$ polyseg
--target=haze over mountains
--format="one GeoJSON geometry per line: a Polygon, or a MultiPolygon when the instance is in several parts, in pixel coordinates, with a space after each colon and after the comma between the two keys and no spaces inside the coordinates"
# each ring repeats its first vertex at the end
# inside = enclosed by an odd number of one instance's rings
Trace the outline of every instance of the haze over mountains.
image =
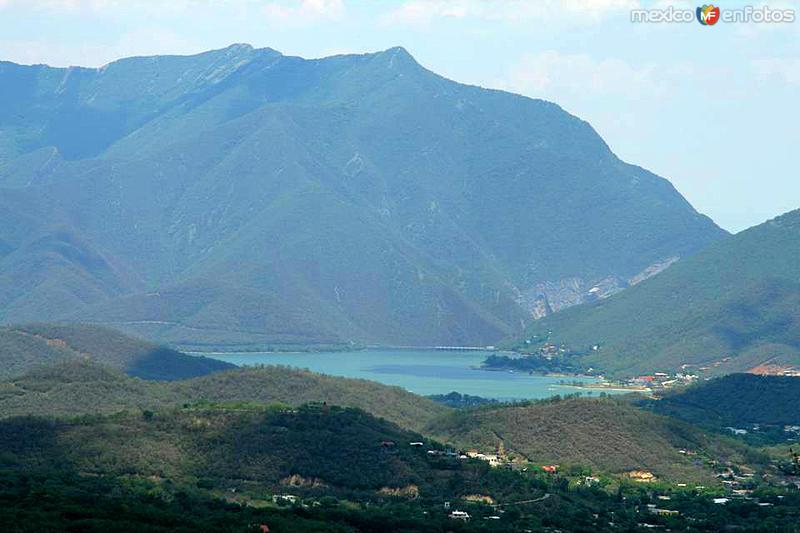
{"type": "Polygon", "coordinates": [[[800,222],[800,210],[796,210],[713,244],[707,249],[677,264],[661,274],[619,294],[597,303],[567,310],[536,322],[528,333],[548,338],[550,342],[565,345],[569,350],[586,354],[579,360],[586,365],[595,365],[611,372],[628,375],[656,370],[681,370],[684,364],[690,373],[703,366],[716,373],[728,373],[752,370],[759,372],[780,372],[785,369],[800,368],[800,222]]]}
{"type": "Polygon", "coordinates": [[[194,56],[129,58],[95,69],[0,64],[0,322],[40,321],[91,321],[109,324],[156,339],[178,343],[356,342],[411,345],[491,343],[521,330],[530,319],[594,297],[610,294],[727,235],[708,218],[697,213],[666,180],[619,160],[590,126],[551,103],[455,83],[424,69],[401,47],[378,53],[307,60],[243,44],[194,56]]]}
{"type": "MultiPolygon", "coordinates": [[[[130,337],[108,328],[89,325],[58,325],[36,324],[22,326],[0,327],[0,379],[17,377],[39,367],[77,361],[101,364],[135,377],[148,380],[177,380],[195,377],[215,372],[235,368],[232,364],[206,357],[192,356],[168,348],[130,337]]],[[[74,402],[65,402],[64,409],[74,409],[74,402]]]]}

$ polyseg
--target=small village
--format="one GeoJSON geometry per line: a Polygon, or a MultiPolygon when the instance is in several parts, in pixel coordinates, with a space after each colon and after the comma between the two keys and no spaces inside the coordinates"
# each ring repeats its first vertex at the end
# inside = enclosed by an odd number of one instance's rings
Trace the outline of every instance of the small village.
{"type": "Polygon", "coordinates": [[[699,375],[690,373],[679,372],[672,374],[664,372],[655,372],[651,374],[637,376],[623,381],[623,386],[650,391],[664,390],[679,387],[686,386],[696,382],[700,377],[699,375]]]}
{"type": "MultiPolygon", "coordinates": [[[[679,517],[683,511],[671,507],[679,506],[684,494],[705,495],[713,505],[727,505],[737,500],[746,501],[761,507],[772,507],[776,503],[755,496],[761,480],[767,478],[767,474],[759,474],[749,468],[727,463],[722,463],[702,457],[694,450],[680,448],[679,453],[694,462],[706,462],[716,470],[716,478],[718,482],[709,486],[696,483],[665,483],[652,472],[640,469],[629,471],[615,477],[579,474],[571,469],[562,469],[558,464],[535,464],[529,461],[509,457],[502,444],[491,452],[483,452],[476,449],[462,450],[433,447],[422,441],[412,441],[404,444],[391,441],[381,441],[379,447],[389,453],[398,453],[400,448],[404,446],[425,454],[429,458],[461,461],[470,460],[485,461],[491,468],[505,468],[567,481],[571,486],[601,489],[627,482],[647,486],[646,497],[640,508],[643,518],[640,527],[652,527],[643,517],[648,514],[663,517],[679,517]]],[[[550,497],[550,493],[544,493],[541,497],[517,502],[499,502],[487,495],[476,494],[464,496],[455,501],[445,501],[440,505],[448,518],[455,521],[469,521],[475,519],[474,513],[470,515],[467,504],[484,503],[492,512],[479,517],[484,520],[500,520],[510,507],[541,501],[550,497]]],[[[296,506],[307,508],[321,505],[317,499],[304,499],[295,494],[283,493],[271,495],[271,504],[279,506],[296,506]]],[[[419,492],[408,488],[394,489],[384,488],[379,494],[415,499],[419,497],[419,492]]],[[[795,485],[800,490],[800,455],[793,452],[792,459],[797,476],[787,476],[782,483],[795,485]]]]}
{"type": "MultiPolygon", "coordinates": [[[[613,380],[597,374],[593,367],[581,371],[573,369],[576,375],[585,372],[587,376],[597,377],[601,381],[594,383],[583,383],[576,380],[571,382],[565,380],[562,384],[580,388],[612,391],[622,389],[649,394],[655,392],[688,386],[703,380],[707,380],[717,375],[736,371],[725,367],[734,360],[728,355],[717,360],[701,363],[682,363],[675,372],[655,371],[619,380],[613,380]]],[[[548,367],[559,369],[567,369],[571,368],[570,357],[575,354],[564,344],[558,345],[535,336],[524,341],[525,349],[516,357],[508,357],[505,363],[514,365],[509,370],[525,370],[528,365],[532,373],[538,372],[549,373],[548,367]]],[[[764,363],[745,370],[749,373],[776,376],[800,377],[800,368],[772,363],[764,363]]],[[[590,347],[591,352],[601,351],[601,344],[595,344],[590,347]]],[[[552,374],[559,375],[563,371],[557,370],[552,374]]]]}

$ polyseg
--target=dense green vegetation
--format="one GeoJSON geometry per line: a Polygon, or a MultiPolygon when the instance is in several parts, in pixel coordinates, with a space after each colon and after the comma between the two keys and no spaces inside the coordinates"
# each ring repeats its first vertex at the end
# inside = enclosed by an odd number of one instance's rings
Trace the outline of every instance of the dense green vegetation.
{"type": "Polygon", "coordinates": [[[32,533],[43,529],[74,531],[258,531],[261,523],[276,531],[464,531],[632,531],[647,524],[714,532],[723,524],[734,524],[744,531],[780,527],[792,532],[800,511],[800,493],[778,485],[796,469],[787,448],[761,451],[689,424],[642,410],[631,399],[555,399],[530,403],[463,406],[480,400],[456,394],[444,396],[463,407],[455,410],[393,387],[278,367],[240,369],[179,381],[146,381],[86,360],[68,359],[0,383],[0,529],[32,533]],[[755,473],[748,486],[758,490],[750,500],[734,500],[722,507],[711,503],[711,497],[727,494],[713,474],[727,468],[755,473]],[[493,468],[486,461],[459,457],[470,448],[499,455],[505,465],[493,468]],[[649,470],[656,475],[655,483],[637,484],[624,476],[630,470],[649,470]],[[447,518],[450,509],[466,510],[474,517],[467,523],[447,518]],[[681,512],[665,517],[648,511],[647,504],[681,512]],[[541,465],[558,464],[558,473],[543,473],[541,465]]]}
{"type": "Polygon", "coordinates": [[[741,437],[748,442],[762,444],[800,439],[800,428],[796,432],[786,426],[800,426],[800,377],[765,376],[749,374],[732,374],[700,383],[688,388],[664,393],[658,399],[642,401],[643,406],[656,412],[685,420],[694,424],[728,433],[731,427],[748,431],[741,437]]]}
{"type": "MultiPolygon", "coordinates": [[[[666,271],[630,289],[594,304],[568,310],[536,322],[527,334],[528,339],[537,336],[573,351],[587,353],[577,362],[619,375],[675,370],[686,364],[685,372],[697,372],[697,367],[719,362],[711,371],[721,373],[742,371],[766,363],[781,366],[800,366],[800,269],[800,209],[787,214],[714,244],[702,252],[671,267],[666,271]],[[597,352],[589,348],[599,344],[597,352]]],[[[522,341],[518,346],[525,350],[526,344],[522,341]]]]}
{"type": "Polygon", "coordinates": [[[384,385],[371,381],[322,375],[303,370],[283,367],[264,367],[238,370],[213,374],[181,383],[177,389],[193,399],[227,402],[239,401],[268,403],[277,401],[295,405],[311,402],[327,402],[334,405],[357,407],[404,427],[419,430],[436,417],[449,411],[446,407],[397,387],[384,385]]]}
{"type": "MultiPolygon", "coordinates": [[[[370,502],[374,506],[395,502],[419,501],[404,518],[410,525],[422,518],[421,507],[438,507],[439,519],[428,525],[431,531],[445,530],[443,502],[477,494],[510,501],[543,497],[548,484],[534,477],[522,477],[508,471],[492,469],[484,462],[428,456],[425,449],[408,445],[423,438],[360,411],[315,405],[294,410],[279,406],[261,408],[223,407],[160,412],[147,416],[131,415],[52,422],[20,417],[0,422],[0,471],[7,475],[25,470],[28,484],[36,486],[35,475],[42,472],[79,475],[84,481],[73,479],[60,488],[58,476],[52,476],[55,488],[74,498],[81,485],[109,486],[111,480],[127,480],[128,492],[146,480],[156,484],[147,490],[151,507],[164,497],[185,498],[171,492],[190,489],[220,495],[230,502],[260,506],[269,502],[271,494],[292,494],[306,499],[313,498],[328,506],[335,498],[355,502],[370,502]]],[[[375,511],[373,530],[389,527],[393,521],[386,512],[375,511]]],[[[158,519],[190,512],[190,508],[179,509],[169,509],[152,517],[158,519]]],[[[488,506],[476,504],[471,507],[488,514],[493,512],[488,506]]],[[[32,512],[39,504],[29,500],[30,507],[16,513],[32,512]]],[[[38,487],[41,494],[53,490],[52,486],[38,487]]]]}
{"type": "Polygon", "coordinates": [[[158,383],[128,377],[119,372],[84,361],[68,361],[54,366],[38,368],[23,376],[0,382],[0,416],[106,414],[127,410],[154,409],[161,407],[201,403],[247,403],[266,404],[278,402],[296,406],[309,402],[327,402],[334,405],[357,407],[406,427],[419,430],[450,409],[432,401],[412,394],[400,388],[382,385],[374,382],[321,375],[302,370],[279,367],[237,369],[188,380],[158,383]]]}
{"type": "Polygon", "coordinates": [[[565,469],[557,475],[490,467],[483,461],[429,455],[425,449],[441,449],[441,445],[356,410],[316,404],[293,409],[278,405],[254,407],[231,405],[51,421],[34,418],[0,420],[0,529],[13,532],[66,531],[204,531],[257,532],[264,523],[274,532],[355,532],[414,531],[426,532],[511,531],[638,531],[652,525],[692,531],[719,531],[722,525],[742,531],[797,531],[800,515],[800,491],[760,487],[750,500],[733,500],[726,505],[714,505],[710,499],[720,491],[618,483],[609,491],[606,479],[591,487],[582,481],[592,471],[586,468],[565,469]],[[452,509],[466,510],[473,518],[468,523],[447,518],[446,501],[452,509]],[[674,516],[661,516],[646,509],[648,504],[680,512],[674,516]],[[425,447],[411,447],[408,442],[423,440],[425,447]]]}
{"type": "Polygon", "coordinates": [[[149,380],[173,380],[195,377],[235,367],[230,364],[209,358],[190,356],[174,350],[130,337],[105,327],[86,325],[35,324],[0,328],[0,379],[18,376],[38,366],[65,360],[87,359],[123,371],[129,375],[149,380]]]}
{"type": "Polygon", "coordinates": [[[462,446],[493,450],[502,447],[506,452],[539,464],[581,465],[607,472],[619,474],[638,469],[649,470],[658,477],[674,482],[707,480],[713,473],[708,467],[709,460],[730,461],[735,463],[760,462],[765,460],[734,441],[705,432],[683,422],[642,411],[627,400],[607,399],[557,398],[526,404],[455,411],[435,421],[426,432],[444,440],[458,443],[462,446]],[[703,460],[680,453],[681,449],[695,451],[703,460]]]}
{"type": "Polygon", "coordinates": [[[620,375],[665,370],[728,372],[760,365],[800,365],[800,210],[731,238],[692,208],[667,181],[618,159],[589,125],[548,102],[457,84],[425,70],[403,49],[311,60],[238,45],[189,57],[128,58],[97,69],[0,64],[0,323],[60,322],[0,327],[0,531],[266,532],[448,532],[742,531],[800,531],[800,459],[794,446],[774,437],[784,424],[800,424],[798,379],[732,375],[652,400],[572,397],[509,405],[455,392],[425,399],[397,387],[279,367],[237,369],[93,325],[62,325],[69,320],[113,325],[152,339],[209,350],[222,345],[298,349],[384,344],[488,344],[520,333],[534,311],[551,311],[550,289],[570,286],[576,303],[597,283],[624,287],[650,266],[686,257],[664,273],[614,297],[538,321],[517,344],[527,357],[491,356],[487,367],[535,372],[594,368],[620,375]],[[723,434],[726,425],[768,425],[744,441],[723,434]],[[451,509],[470,512],[469,523],[448,517],[451,509]]]}
{"type": "MultiPolygon", "coordinates": [[[[184,406],[261,406],[277,403],[296,407],[310,402],[355,407],[404,427],[462,446],[491,451],[502,445],[508,452],[541,464],[552,463],[584,465],[614,474],[643,467],[666,479],[700,479],[712,474],[705,464],[696,464],[679,453],[680,449],[706,450],[707,456],[736,462],[759,461],[763,458],[751,457],[739,445],[671,418],[661,417],[642,410],[627,400],[597,399],[568,399],[509,405],[488,403],[477,408],[454,411],[448,407],[397,388],[366,381],[318,375],[310,372],[280,367],[240,369],[179,382],[157,383],[131,378],[115,371],[85,362],[69,362],[60,365],[38,369],[24,376],[0,383],[0,412],[5,417],[22,415],[67,416],[153,411],[184,406]]],[[[442,401],[451,406],[481,405],[476,398],[448,395],[442,401]]]]}
{"type": "Polygon", "coordinates": [[[295,485],[313,492],[319,487],[345,493],[364,491],[375,492],[384,487],[404,487],[413,483],[423,487],[440,482],[434,478],[428,479],[420,474],[427,465],[425,453],[411,448],[408,443],[422,438],[359,410],[315,405],[293,409],[279,405],[254,408],[224,404],[214,408],[190,408],[146,414],[134,413],[103,418],[92,417],[67,421],[42,422],[36,419],[15,418],[1,423],[3,449],[15,449],[10,441],[25,433],[48,434],[58,445],[58,454],[52,457],[28,443],[22,446],[25,453],[19,458],[22,465],[42,460],[65,461],[86,474],[121,476],[131,474],[147,478],[152,476],[197,484],[210,489],[246,491],[249,486],[279,490],[283,486],[295,485]],[[398,443],[390,451],[381,445],[386,440],[398,443]]]}
{"type": "Polygon", "coordinates": [[[577,366],[575,362],[568,357],[561,357],[549,359],[536,354],[521,356],[516,355],[512,356],[500,354],[490,354],[483,363],[481,367],[492,370],[513,370],[522,372],[537,373],[576,373],[583,370],[577,366]]]}
{"type": "Polygon", "coordinates": [[[454,391],[446,394],[429,395],[428,398],[436,402],[455,408],[474,407],[482,405],[498,403],[498,400],[485,398],[478,396],[466,394],[462,394],[454,391]]]}
{"type": "Polygon", "coordinates": [[[542,285],[568,279],[587,288],[611,276],[622,284],[654,263],[693,253],[725,233],[694,210],[666,180],[619,160],[590,126],[552,103],[456,83],[424,69],[403,49],[309,60],[236,45],[189,57],[127,58],[98,69],[66,69],[0,63],[0,138],[0,275],[0,322],[90,320],[177,345],[259,344],[264,345],[375,343],[408,345],[485,344],[519,331],[533,305],[542,304],[542,285]]]}

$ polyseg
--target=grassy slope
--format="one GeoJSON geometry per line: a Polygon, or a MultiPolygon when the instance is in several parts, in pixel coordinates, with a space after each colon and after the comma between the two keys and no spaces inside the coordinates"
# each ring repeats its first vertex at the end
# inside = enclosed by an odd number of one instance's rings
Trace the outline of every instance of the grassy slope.
{"type": "Polygon", "coordinates": [[[67,358],[76,356],[74,352],[63,346],[49,344],[43,339],[7,328],[1,328],[0,333],[0,359],[2,363],[0,367],[0,373],[3,377],[18,376],[23,374],[35,366],[51,363],[67,358]]]}
{"type": "Polygon", "coordinates": [[[420,430],[435,417],[448,412],[449,408],[422,397],[410,393],[399,387],[389,386],[370,381],[321,375],[307,371],[282,367],[268,367],[261,369],[244,369],[214,374],[175,385],[187,397],[197,400],[203,399],[220,402],[247,401],[266,403],[277,401],[295,405],[311,402],[326,401],[330,404],[357,407],[404,427],[420,430]]]}
{"type": "Polygon", "coordinates": [[[27,374],[0,382],[0,413],[5,417],[28,415],[54,417],[73,416],[88,414],[107,414],[134,409],[152,409],[179,403],[179,397],[163,383],[131,378],[119,371],[80,360],[69,359],[50,366],[36,367],[27,374]]]}
{"type": "Polygon", "coordinates": [[[202,402],[250,402],[262,404],[278,402],[296,406],[309,402],[327,402],[332,405],[356,407],[405,427],[419,430],[450,409],[446,407],[398,388],[367,381],[325,376],[304,371],[278,367],[234,370],[188,380],[165,383],[156,383],[128,377],[121,373],[83,361],[69,361],[50,367],[39,368],[24,376],[0,383],[0,412],[5,416],[29,415],[52,416],[109,413],[133,409],[148,409],[202,402]]]}
{"type": "Polygon", "coordinates": [[[495,407],[456,411],[434,422],[428,429],[429,433],[441,439],[484,449],[497,449],[501,440],[507,453],[519,454],[538,464],[583,465],[614,473],[619,473],[642,468],[653,472],[656,476],[674,481],[689,480],[708,480],[711,472],[680,453],[679,449],[689,449],[716,459],[729,458],[742,461],[744,447],[715,436],[710,436],[689,424],[643,411],[628,402],[608,399],[568,399],[559,401],[547,401],[525,406],[495,407]]]}
{"type": "Polygon", "coordinates": [[[567,310],[537,322],[528,334],[550,335],[551,341],[565,344],[573,350],[586,351],[594,344],[600,344],[600,350],[582,359],[582,363],[616,374],[626,374],[675,369],[684,363],[702,364],[733,356],[730,362],[719,367],[719,371],[730,372],[742,371],[765,362],[792,365],[800,365],[800,317],[796,312],[800,304],[800,209],[787,214],[714,244],[707,249],[631,289],[595,304],[567,310]]]}
{"type": "Polygon", "coordinates": [[[733,374],[696,385],[685,390],[670,393],[655,401],[649,403],[656,412],[676,417],[695,423],[720,427],[754,424],[787,425],[800,425],[800,378],[793,377],[763,376],[748,374],[733,374]]]}
{"type": "Polygon", "coordinates": [[[128,336],[108,328],[90,325],[68,325],[35,324],[0,328],[0,377],[17,377],[36,366],[71,358],[88,359],[145,379],[171,380],[193,377],[216,371],[233,368],[233,365],[208,358],[195,357],[128,336]]]}

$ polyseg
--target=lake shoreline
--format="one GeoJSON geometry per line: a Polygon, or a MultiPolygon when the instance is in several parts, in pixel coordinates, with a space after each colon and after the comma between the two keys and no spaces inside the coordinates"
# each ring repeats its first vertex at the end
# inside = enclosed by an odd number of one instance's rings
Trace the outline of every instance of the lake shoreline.
{"type": "MultiPolygon", "coordinates": [[[[424,396],[454,392],[487,398],[509,400],[534,400],[565,394],[568,389],[578,392],[580,386],[602,385],[598,377],[575,375],[543,375],[491,370],[480,367],[486,357],[497,351],[459,350],[381,349],[362,349],[347,351],[311,352],[297,351],[265,352],[191,351],[193,355],[210,357],[244,367],[259,365],[289,366],[327,375],[368,380],[402,388],[410,392],[424,396]]],[[[601,390],[614,394],[628,391],[617,391],[607,386],[601,390]]]]}
{"type": "Polygon", "coordinates": [[[458,353],[473,352],[489,352],[497,354],[525,355],[517,351],[490,347],[462,346],[447,347],[443,346],[405,346],[383,345],[302,345],[296,347],[283,349],[271,347],[270,345],[226,345],[214,345],[209,349],[204,350],[194,345],[186,345],[176,344],[169,347],[183,352],[195,355],[202,355],[213,354],[217,355],[234,354],[263,354],[267,353],[282,354],[307,354],[318,353],[371,351],[369,350],[411,352],[428,351],[447,353],[452,352],[458,353]]]}

